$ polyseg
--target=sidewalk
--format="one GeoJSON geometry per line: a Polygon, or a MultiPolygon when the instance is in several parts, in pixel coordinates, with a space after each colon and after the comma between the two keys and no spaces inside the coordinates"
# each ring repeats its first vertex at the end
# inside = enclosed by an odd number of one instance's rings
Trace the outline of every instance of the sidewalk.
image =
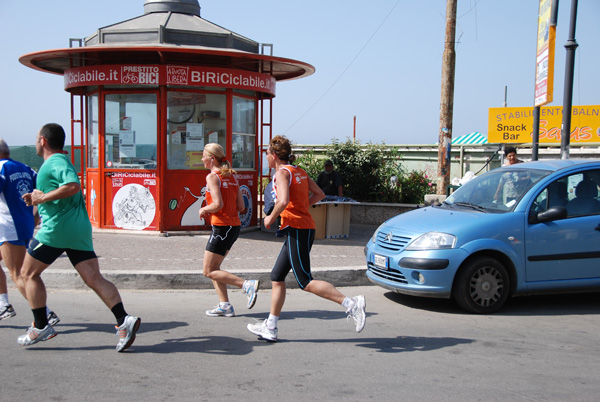
{"type": "MultiPolygon", "coordinates": [[[[119,289],[213,289],[212,282],[203,276],[202,271],[204,251],[209,234],[183,235],[170,233],[168,237],[155,232],[110,231],[95,229],[93,235],[95,251],[98,256],[101,270],[106,278],[115,283],[119,289]]],[[[312,271],[315,278],[329,281],[337,286],[361,286],[370,284],[365,274],[366,267],[363,249],[375,230],[377,226],[353,224],[350,228],[350,238],[315,240],[311,253],[311,261],[312,271]]],[[[284,240],[276,237],[273,233],[256,230],[242,233],[225,260],[222,269],[227,270],[245,279],[259,279],[261,288],[270,288],[270,272],[284,240]]],[[[43,277],[48,289],[84,289],[86,288],[67,258],[64,254],[44,272],[43,277]]],[[[286,282],[289,287],[298,287],[291,273],[286,282]]]]}

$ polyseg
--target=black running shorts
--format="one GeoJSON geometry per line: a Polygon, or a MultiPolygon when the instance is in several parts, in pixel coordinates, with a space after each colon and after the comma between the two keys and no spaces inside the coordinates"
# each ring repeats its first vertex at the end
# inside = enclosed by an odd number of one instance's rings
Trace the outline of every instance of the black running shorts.
{"type": "Polygon", "coordinates": [[[275,282],[283,282],[291,269],[301,289],[304,289],[312,280],[310,261],[310,253],[315,235],[315,229],[303,229],[289,228],[286,239],[274,266],[271,273],[271,280],[275,282]]]}
{"type": "Polygon", "coordinates": [[[241,226],[219,226],[213,225],[211,235],[206,246],[206,251],[207,251],[224,256],[231,248],[237,239],[239,235],[241,226]]]}
{"type": "Polygon", "coordinates": [[[65,251],[72,265],[75,266],[80,262],[95,258],[97,257],[94,251],[77,250],[65,248],[57,248],[40,243],[37,239],[32,239],[29,244],[28,251],[29,254],[36,259],[46,264],[50,265],[65,251]]]}

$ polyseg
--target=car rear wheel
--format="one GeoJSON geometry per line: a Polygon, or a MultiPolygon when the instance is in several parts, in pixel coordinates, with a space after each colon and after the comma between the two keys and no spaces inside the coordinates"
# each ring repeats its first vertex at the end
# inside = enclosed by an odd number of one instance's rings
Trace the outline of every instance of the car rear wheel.
{"type": "Polygon", "coordinates": [[[509,297],[510,289],[510,281],[506,268],[497,260],[490,257],[478,257],[463,267],[456,278],[453,293],[453,297],[460,307],[470,312],[477,313],[492,313],[498,311],[504,304],[509,297]]]}

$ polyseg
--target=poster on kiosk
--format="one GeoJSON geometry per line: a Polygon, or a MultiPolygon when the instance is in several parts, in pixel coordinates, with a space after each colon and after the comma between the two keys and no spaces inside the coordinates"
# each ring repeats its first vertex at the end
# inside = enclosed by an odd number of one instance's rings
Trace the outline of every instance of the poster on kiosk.
{"type": "Polygon", "coordinates": [[[155,173],[135,172],[116,172],[111,176],[112,182],[112,212],[115,226],[122,229],[142,230],[156,227],[156,216],[157,204],[156,206],[157,194],[156,177],[155,173]]]}

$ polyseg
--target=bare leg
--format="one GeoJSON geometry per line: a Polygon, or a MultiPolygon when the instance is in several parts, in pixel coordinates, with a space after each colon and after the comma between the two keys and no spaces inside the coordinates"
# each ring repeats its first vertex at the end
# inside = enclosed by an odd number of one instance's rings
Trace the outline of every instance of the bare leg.
{"type": "Polygon", "coordinates": [[[312,280],[304,289],[304,290],[326,299],[332,301],[341,305],[346,297],[340,292],[331,284],[327,282],[318,280],[312,280]]]}
{"type": "Polygon", "coordinates": [[[3,270],[0,265],[0,294],[4,294],[8,293],[7,287],[7,283],[6,276],[3,270]]]}
{"type": "Polygon", "coordinates": [[[117,304],[121,302],[121,298],[117,289],[113,283],[105,279],[102,275],[99,268],[99,263],[97,258],[92,258],[87,260],[79,262],[75,267],[75,268],[88,287],[90,287],[96,293],[109,309],[111,309],[117,304]]]}
{"type": "Polygon", "coordinates": [[[272,282],[272,290],[271,309],[270,313],[275,316],[279,317],[281,313],[285,301],[286,295],[286,286],[285,282],[272,282]]]}
{"type": "Polygon", "coordinates": [[[21,271],[16,283],[21,293],[28,301],[31,309],[41,308],[46,306],[46,299],[47,295],[45,285],[41,278],[41,274],[49,265],[42,262],[36,259],[30,255],[26,253],[21,271]]]}
{"type": "Polygon", "coordinates": [[[205,251],[204,257],[203,272],[204,276],[212,280],[220,302],[229,302],[227,291],[227,285],[231,285],[239,288],[243,287],[244,280],[229,272],[220,270],[220,267],[227,254],[223,256],[209,251],[205,251]]]}
{"type": "MultiPolygon", "coordinates": [[[[21,268],[23,265],[26,253],[26,246],[13,245],[8,242],[4,242],[0,249],[4,261],[9,271],[11,278],[16,285],[20,274],[21,268]]],[[[7,293],[7,286],[4,272],[0,276],[4,277],[4,288],[2,286],[2,280],[0,277],[0,293],[7,293]]],[[[24,297],[26,296],[21,292],[24,297]]]]}

